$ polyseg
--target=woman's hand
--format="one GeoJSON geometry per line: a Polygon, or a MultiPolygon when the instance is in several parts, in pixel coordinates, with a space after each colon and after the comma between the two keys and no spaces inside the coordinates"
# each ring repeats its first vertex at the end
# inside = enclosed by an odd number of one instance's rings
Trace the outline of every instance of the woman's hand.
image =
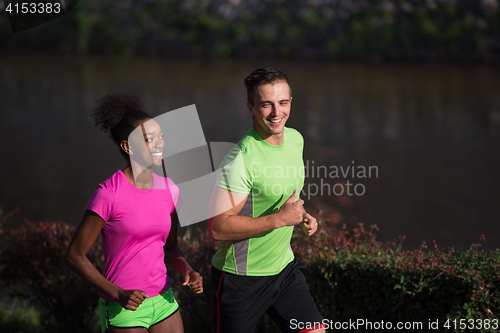
{"type": "Polygon", "coordinates": [[[192,290],[194,292],[198,294],[203,293],[203,277],[197,272],[190,268],[189,268],[185,270],[183,286],[189,286],[192,290]]]}
{"type": "Polygon", "coordinates": [[[133,290],[121,290],[119,293],[118,301],[121,306],[126,309],[129,310],[135,311],[142,303],[148,297],[145,292],[140,290],[135,289],[133,290]]]}

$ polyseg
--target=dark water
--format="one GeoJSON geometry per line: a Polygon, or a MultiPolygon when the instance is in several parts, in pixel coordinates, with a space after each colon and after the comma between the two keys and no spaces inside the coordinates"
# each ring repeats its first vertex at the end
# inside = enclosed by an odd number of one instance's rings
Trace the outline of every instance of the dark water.
{"type": "MultiPolygon", "coordinates": [[[[319,206],[331,223],[346,223],[350,228],[360,222],[379,225],[379,239],[393,239],[400,235],[407,235],[407,248],[435,239],[439,245],[465,249],[485,234],[484,248],[499,248],[500,196],[498,188],[500,184],[500,68],[483,65],[417,65],[413,64],[377,65],[265,61],[210,62],[162,58],[67,57],[38,55],[0,58],[1,166],[0,204],[6,212],[18,206],[22,210],[9,220],[8,225],[19,224],[24,217],[33,220],[62,220],[77,224],[88,199],[99,182],[125,164],[110,139],[94,125],[87,112],[97,98],[111,91],[134,90],[144,97],[147,111],[156,115],[191,104],[196,104],[207,142],[237,142],[251,125],[251,119],[246,109],[243,78],[256,67],[276,64],[288,73],[293,87],[293,106],[288,126],[296,128],[305,136],[305,163],[330,170],[352,167],[357,171],[372,166],[371,178],[361,178],[362,174],[334,177],[330,174],[319,177],[310,173],[306,185],[309,211],[319,206]],[[331,188],[338,181],[348,182],[364,195],[340,196],[332,194],[331,188]],[[322,186],[323,195],[312,195],[322,186]]],[[[335,194],[342,188],[337,184],[335,194]]]]}

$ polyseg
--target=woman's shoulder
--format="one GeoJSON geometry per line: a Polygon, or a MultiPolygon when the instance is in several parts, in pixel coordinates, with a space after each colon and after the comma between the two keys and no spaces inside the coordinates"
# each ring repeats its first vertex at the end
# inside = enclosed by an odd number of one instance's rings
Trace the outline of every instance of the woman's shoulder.
{"type": "Polygon", "coordinates": [[[103,182],[99,183],[97,187],[86,206],[86,210],[90,210],[93,211],[103,218],[104,221],[108,221],[112,214],[115,203],[118,190],[120,182],[123,180],[122,177],[126,179],[125,174],[120,170],[110,176],[105,180],[103,182]]]}
{"type": "Polygon", "coordinates": [[[183,201],[182,196],[181,196],[179,187],[177,186],[173,180],[167,177],[163,177],[153,173],[153,177],[155,178],[155,188],[158,189],[163,189],[168,188],[169,191],[165,193],[169,192],[173,201],[175,207],[178,208],[183,205],[183,201]]]}
{"type": "Polygon", "coordinates": [[[124,179],[128,181],[122,170],[118,170],[118,171],[109,176],[107,179],[98,184],[97,189],[104,189],[114,191],[118,188],[119,188],[124,179]]]}
{"type": "Polygon", "coordinates": [[[164,189],[165,187],[166,186],[170,188],[173,187],[177,187],[173,180],[167,177],[164,177],[153,172],[154,184],[156,185],[154,185],[156,189],[164,189]]]}

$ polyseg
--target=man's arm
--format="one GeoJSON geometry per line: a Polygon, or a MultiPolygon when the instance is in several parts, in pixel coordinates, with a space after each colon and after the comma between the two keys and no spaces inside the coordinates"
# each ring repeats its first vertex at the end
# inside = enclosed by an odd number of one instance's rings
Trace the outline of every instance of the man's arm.
{"type": "Polygon", "coordinates": [[[317,230],[318,226],[317,219],[308,213],[307,213],[304,208],[303,220],[300,224],[302,227],[305,233],[306,233],[310,236],[312,236],[317,230]]]}
{"type": "Polygon", "coordinates": [[[297,195],[296,189],[292,194],[280,208],[278,212],[270,215],[255,218],[237,215],[243,207],[247,199],[248,195],[232,192],[216,186],[212,195],[211,210],[211,215],[214,212],[223,212],[209,219],[209,230],[213,239],[218,241],[229,240],[238,240],[252,237],[265,232],[286,226],[291,226],[299,224],[304,220],[303,216],[304,212],[303,205],[304,201],[300,199],[296,202],[293,202],[297,195]]]}
{"type": "Polygon", "coordinates": [[[301,224],[305,232],[310,236],[311,236],[317,231],[318,225],[316,218],[315,218],[306,212],[304,212],[303,218],[304,218],[302,223],[301,224]]]}

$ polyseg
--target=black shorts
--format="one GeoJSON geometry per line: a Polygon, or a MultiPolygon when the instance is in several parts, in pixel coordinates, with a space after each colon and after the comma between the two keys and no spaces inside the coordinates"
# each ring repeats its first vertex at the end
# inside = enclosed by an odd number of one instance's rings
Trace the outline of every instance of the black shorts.
{"type": "Polygon", "coordinates": [[[212,276],[211,285],[214,297],[214,327],[216,333],[248,333],[256,331],[259,319],[266,313],[272,318],[283,332],[306,332],[312,329],[300,329],[298,323],[313,323],[313,329],[325,328],[322,322],[323,318],[317,309],[304,276],[300,269],[305,269],[305,265],[295,259],[278,274],[273,276],[240,276],[220,271],[212,266],[212,276]]]}

